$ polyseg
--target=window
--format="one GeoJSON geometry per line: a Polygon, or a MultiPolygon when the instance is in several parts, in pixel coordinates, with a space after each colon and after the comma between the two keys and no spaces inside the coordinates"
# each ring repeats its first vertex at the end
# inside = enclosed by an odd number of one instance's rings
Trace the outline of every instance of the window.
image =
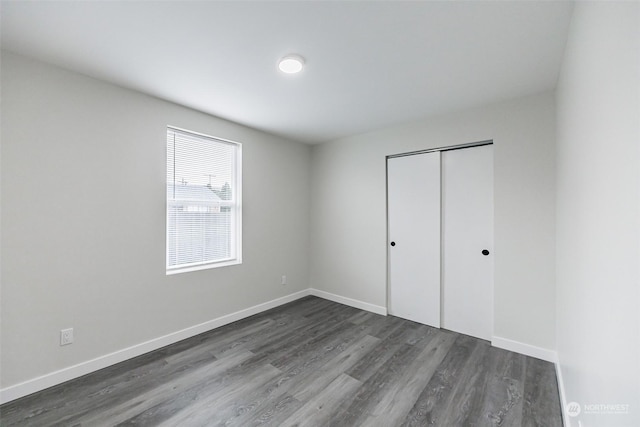
{"type": "Polygon", "coordinates": [[[169,127],[167,131],[167,218],[166,243],[167,255],[166,264],[167,274],[231,265],[241,263],[241,144],[169,127]]]}

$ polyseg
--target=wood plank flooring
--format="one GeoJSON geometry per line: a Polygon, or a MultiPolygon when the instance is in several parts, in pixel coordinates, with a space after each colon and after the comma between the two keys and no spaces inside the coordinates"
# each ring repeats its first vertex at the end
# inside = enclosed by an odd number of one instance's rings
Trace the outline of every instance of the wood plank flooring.
{"type": "Polygon", "coordinates": [[[390,316],[385,317],[314,297],[302,299],[9,403],[0,407],[0,426],[253,426],[258,425],[281,426],[562,426],[559,398],[554,368],[550,363],[492,347],[488,342],[452,332],[433,328],[390,316]]]}

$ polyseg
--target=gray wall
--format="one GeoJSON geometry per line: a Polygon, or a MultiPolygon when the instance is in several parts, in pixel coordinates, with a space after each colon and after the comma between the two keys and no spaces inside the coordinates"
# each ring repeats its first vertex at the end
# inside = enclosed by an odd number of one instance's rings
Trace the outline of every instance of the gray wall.
{"type": "Polygon", "coordinates": [[[558,116],[557,211],[557,348],[567,401],[583,405],[581,414],[572,420],[572,425],[615,426],[640,426],[640,416],[640,241],[640,4],[636,3],[576,3],[557,93],[558,116]],[[587,414],[585,405],[612,404],[630,405],[630,415],[587,414]]]}
{"type": "Polygon", "coordinates": [[[554,243],[555,221],[555,112],[553,92],[424,120],[314,146],[312,153],[312,171],[310,284],[314,288],[386,308],[387,271],[385,155],[492,139],[495,144],[495,252],[494,335],[545,349],[555,349],[555,250],[554,243]]]}
{"type": "Polygon", "coordinates": [[[2,52],[2,141],[1,174],[2,208],[2,368],[1,387],[5,387],[298,291],[308,288],[309,172],[310,148],[163,101],[18,56],[2,52]],[[166,125],[171,125],[243,143],[244,183],[244,261],[242,265],[170,276],[165,276],[166,125]],[[58,346],[60,328],[75,328],[75,344],[63,347],[58,346]],[[279,284],[282,273],[288,275],[288,286],[279,284]]]}

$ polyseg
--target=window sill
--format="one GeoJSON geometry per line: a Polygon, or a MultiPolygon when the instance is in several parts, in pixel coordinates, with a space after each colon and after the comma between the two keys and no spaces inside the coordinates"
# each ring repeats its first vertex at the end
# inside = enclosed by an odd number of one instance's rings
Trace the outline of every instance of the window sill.
{"type": "Polygon", "coordinates": [[[172,268],[166,270],[166,275],[173,275],[177,274],[202,270],[219,268],[229,266],[242,264],[242,259],[235,259],[231,260],[218,262],[196,265],[181,267],[172,268]]]}

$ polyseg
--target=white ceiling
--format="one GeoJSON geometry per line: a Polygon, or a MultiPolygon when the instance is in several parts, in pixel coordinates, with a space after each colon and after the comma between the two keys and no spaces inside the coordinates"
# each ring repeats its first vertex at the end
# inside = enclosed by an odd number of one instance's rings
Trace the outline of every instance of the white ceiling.
{"type": "Polygon", "coordinates": [[[322,142],[436,114],[548,90],[555,87],[571,17],[571,2],[513,2],[287,1],[91,1],[87,2],[1,1],[2,48],[48,62],[288,138],[309,143],[322,142]],[[287,53],[299,53],[307,59],[306,69],[301,75],[289,76],[277,72],[277,60],[287,53]]]}

